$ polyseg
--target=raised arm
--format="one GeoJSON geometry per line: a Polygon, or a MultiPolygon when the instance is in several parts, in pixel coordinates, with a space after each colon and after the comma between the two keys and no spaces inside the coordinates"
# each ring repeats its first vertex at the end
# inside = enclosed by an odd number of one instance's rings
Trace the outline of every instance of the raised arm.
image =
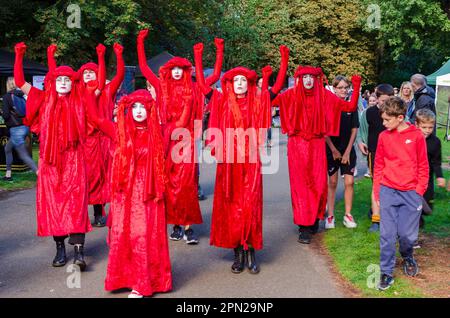
{"type": "Polygon", "coordinates": [[[106,47],[102,44],[101,43],[97,45],[96,49],[98,60],[98,67],[99,65],[98,72],[98,76],[97,80],[98,82],[98,86],[96,90],[96,96],[100,96],[99,95],[104,88],[106,79],[106,70],[105,59],[106,47]]]}
{"type": "Polygon", "coordinates": [[[31,84],[25,81],[23,70],[23,58],[25,54],[27,48],[24,42],[21,42],[15,45],[15,52],[14,77],[15,83],[18,88],[20,88],[25,95],[28,95],[32,87],[31,84]]]}
{"type": "Polygon", "coordinates": [[[355,75],[353,76],[352,77],[352,82],[353,90],[352,94],[351,99],[350,101],[347,101],[340,99],[336,96],[339,100],[338,104],[339,104],[340,111],[349,112],[353,112],[357,110],[357,109],[359,98],[361,83],[362,80],[360,76],[356,75],[355,75]]]}
{"type": "Polygon", "coordinates": [[[109,84],[111,88],[110,91],[112,95],[115,95],[120,86],[124,79],[125,73],[125,65],[123,57],[123,46],[118,43],[115,43],[113,47],[116,57],[116,74],[109,84]]]}
{"type": "Polygon", "coordinates": [[[49,73],[53,72],[56,69],[57,65],[56,60],[54,55],[57,50],[57,45],[53,44],[51,44],[47,49],[47,62],[49,70],[49,73]]]}
{"type": "Polygon", "coordinates": [[[145,40],[148,35],[149,30],[145,29],[140,31],[137,38],[137,49],[139,65],[141,71],[144,76],[156,90],[159,86],[159,81],[158,77],[154,74],[147,64],[147,62],[145,52],[145,48],[144,44],[145,40]]]}
{"type": "Polygon", "coordinates": [[[280,49],[281,59],[280,68],[278,73],[277,78],[275,83],[271,89],[272,94],[278,94],[282,88],[285,81],[286,76],[288,67],[289,57],[289,49],[287,46],[281,45],[279,49],[280,49]]]}
{"type": "Polygon", "coordinates": [[[217,82],[220,78],[222,68],[224,53],[224,40],[220,38],[215,38],[214,43],[215,41],[216,51],[216,59],[213,74],[209,76],[205,79],[206,86],[210,86],[217,82]]]}
{"type": "Polygon", "coordinates": [[[202,61],[203,53],[203,47],[204,49],[203,43],[198,43],[193,46],[194,51],[194,55],[196,75],[196,79],[200,89],[203,94],[206,95],[210,94],[212,92],[212,88],[205,83],[205,79],[204,78],[202,61]]]}
{"type": "Polygon", "coordinates": [[[86,110],[87,120],[91,123],[98,129],[104,133],[110,138],[114,141],[115,135],[115,130],[114,123],[109,119],[98,116],[97,109],[98,109],[97,104],[98,101],[96,97],[96,92],[98,89],[98,81],[94,80],[90,81],[86,84],[87,92],[87,99],[86,110]]]}

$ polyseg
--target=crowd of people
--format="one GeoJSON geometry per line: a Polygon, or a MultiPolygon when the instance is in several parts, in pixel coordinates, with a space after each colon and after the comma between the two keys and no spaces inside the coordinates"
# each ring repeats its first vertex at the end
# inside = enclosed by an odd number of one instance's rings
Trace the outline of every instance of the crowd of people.
{"type": "MultiPolygon", "coordinates": [[[[58,66],[54,57],[57,47],[51,44],[47,51],[49,68],[43,91],[32,86],[24,80],[22,63],[26,50],[25,43],[17,43],[13,78],[5,100],[3,113],[12,137],[5,150],[11,162],[11,148],[15,148],[23,160],[38,175],[36,204],[38,236],[53,236],[57,252],[51,264],[57,268],[67,263],[65,243],[67,236],[75,251],[74,263],[83,271],[87,266],[84,256],[85,235],[95,226],[108,226],[109,255],[105,283],[105,290],[131,289],[130,298],[138,298],[172,290],[172,278],[168,239],[196,245],[199,241],[194,225],[203,223],[199,202],[204,196],[199,185],[199,164],[196,158],[203,131],[196,123],[207,117],[205,143],[217,160],[210,240],[210,245],[234,250],[231,272],[240,274],[246,269],[255,275],[261,270],[255,252],[263,248],[263,200],[261,162],[259,151],[266,143],[267,131],[271,126],[274,106],[278,106],[282,132],[288,135],[288,163],[294,225],[298,226],[300,243],[309,244],[318,230],[320,221],[324,220],[327,231],[335,228],[335,198],[340,173],[343,177],[345,209],[343,225],[351,229],[358,226],[352,215],[355,171],[357,160],[356,144],[367,160],[373,183],[370,231],[380,231],[381,271],[379,290],[385,290],[393,283],[396,243],[398,239],[406,275],[417,275],[418,267],[413,255],[422,215],[432,211],[435,175],[438,186],[445,187],[441,166],[440,142],[436,135],[436,122],[433,92],[422,75],[413,75],[410,82],[403,83],[397,98],[391,84],[379,84],[373,94],[367,91],[360,98],[361,76],[336,76],[330,88],[325,86],[325,75],[320,67],[300,66],[295,70],[293,87],[282,91],[289,63],[289,48],[280,45],[281,61],[275,83],[269,87],[272,70],[270,66],[263,67],[260,82],[255,71],[239,66],[221,73],[224,56],[224,40],[215,39],[216,59],[213,74],[204,79],[202,61],[203,43],[194,45],[195,78],[191,77],[194,66],[185,58],[175,57],[162,66],[157,76],[147,65],[144,44],[149,30],[141,30],[137,38],[137,51],[140,68],[147,81],[147,88],[137,90],[115,102],[117,92],[124,77],[123,47],[116,43],[114,47],[117,63],[116,76],[110,81],[106,81],[105,46],[97,45],[98,63],[88,62],[77,71],[68,66],[58,66]],[[22,145],[29,129],[39,136],[39,164],[37,168],[22,145]],[[94,205],[94,223],[90,224],[87,205],[94,205]],[[214,87],[220,78],[221,91],[214,87]],[[108,202],[110,207],[106,218],[105,206],[108,202]],[[167,224],[172,226],[171,233],[167,233],[167,224]]],[[[10,168],[4,180],[11,180],[10,168]]]]}

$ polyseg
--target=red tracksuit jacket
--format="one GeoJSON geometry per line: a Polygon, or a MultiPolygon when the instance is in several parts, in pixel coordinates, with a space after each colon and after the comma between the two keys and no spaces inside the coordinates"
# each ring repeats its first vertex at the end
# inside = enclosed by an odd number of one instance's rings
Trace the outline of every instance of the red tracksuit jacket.
{"type": "Polygon", "coordinates": [[[421,131],[411,124],[408,128],[400,132],[396,129],[391,131],[387,130],[380,134],[376,153],[374,173],[374,194],[377,201],[379,201],[379,193],[381,185],[402,191],[414,190],[419,194],[423,196],[428,186],[429,170],[426,141],[421,131]]]}

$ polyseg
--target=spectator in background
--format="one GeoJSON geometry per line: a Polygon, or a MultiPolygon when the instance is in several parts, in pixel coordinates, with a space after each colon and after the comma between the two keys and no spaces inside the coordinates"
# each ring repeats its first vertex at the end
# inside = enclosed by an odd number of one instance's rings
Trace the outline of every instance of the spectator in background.
{"type": "Polygon", "coordinates": [[[376,106],[377,104],[378,99],[377,98],[376,94],[371,94],[368,99],[368,107],[376,106]]]}
{"type": "Polygon", "coordinates": [[[394,96],[399,96],[399,90],[396,86],[394,89],[394,96]]]}
{"type": "Polygon", "coordinates": [[[400,89],[400,93],[399,97],[406,103],[407,107],[407,118],[411,117],[414,110],[414,97],[413,88],[410,81],[406,81],[404,82],[403,82],[400,89]]]}
{"type": "Polygon", "coordinates": [[[25,116],[25,106],[26,102],[24,93],[16,87],[13,77],[9,77],[6,84],[7,92],[3,97],[2,116],[9,131],[10,137],[5,147],[6,165],[6,173],[2,180],[7,181],[12,181],[12,172],[11,168],[13,160],[13,148],[14,148],[23,162],[30,167],[31,170],[36,173],[37,167],[35,163],[29,154],[27,149],[25,140],[29,132],[29,128],[23,124],[22,120],[25,116]]]}
{"type": "MultiPolygon", "coordinates": [[[[436,116],[435,97],[435,92],[427,85],[425,76],[421,74],[416,74],[411,77],[411,83],[414,94],[414,106],[411,112],[410,121],[413,125],[415,122],[415,115],[418,110],[426,108],[432,111],[436,116]]],[[[434,133],[434,135],[436,131],[436,127],[434,133]]]]}

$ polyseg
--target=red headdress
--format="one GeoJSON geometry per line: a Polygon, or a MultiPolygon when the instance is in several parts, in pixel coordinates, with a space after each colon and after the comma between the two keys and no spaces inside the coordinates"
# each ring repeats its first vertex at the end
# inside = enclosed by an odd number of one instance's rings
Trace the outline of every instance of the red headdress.
{"type": "Polygon", "coordinates": [[[192,70],[192,64],[187,59],[179,57],[174,57],[160,68],[159,75],[161,90],[161,111],[162,115],[167,117],[162,118],[163,122],[174,120],[186,107],[194,107],[193,103],[198,97],[194,88],[191,76],[192,70]],[[179,66],[183,71],[182,78],[179,80],[174,80],[171,73],[172,69],[179,66]]]}
{"type": "Polygon", "coordinates": [[[116,150],[113,166],[113,192],[120,191],[129,191],[132,184],[130,181],[134,179],[135,171],[135,152],[134,147],[136,131],[138,126],[148,130],[148,139],[146,142],[148,149],[144,195],[145,200],[151,199],[156,200],[162,199],[165,190],[166,178],[164,164],[164,155],[163,144],[155,102],[152,98],[151,94],[146,90],[140,89],[131,94],[120,99],[118,106],[118,146],[116,150]],[[147,120],[142,123],[138,123],[133,119],[132,112],[132,106],[138,102],[143,104],[147,111],[147,120]]]}
{"type": "Polygon", "coordinates": [[[324,80],[326,81],[321,67],[299,66],[296,71],[294,77],[296,79],[295,90],[295,101],[290,113],[291,120],[287,120],[286,122],[293,123],[294,126],[287,130],[299,132],[302,131],[310,135],[320,136],[326,134],[326,115],[323,110],[325,109],[326,95],[324,85],[324,80]],[[305,75],[312,75],[314,78],[314,85],[312,89],[307,89],[304,87],[302,77],[305,75]]]}
{"type": "Polygon", "coordinates": [[[45,103],[48,114],[48,124],[44,152],[42,158],[49,164],[58,166],[58,170],[61,174],[62,160],[60,155],[62,151],[71,147],[78,145],[83,138],[85,121],[84,110],[81,106],[81,98],[77,86],[78,77],[71,67],[67,66],[59,66],[52,72],[47,75],[49,77],[48,86],[50,87],[45,87],[45,103]],[[65,96],[60,96],[56,91],[55,82],[58,76],[68,76],[72,81],[72,90],[65,96]],[[59,137],[60,131],[57,129],[60,124],[63,132],[59,137]],[[58,140],[63,142],[59,144],[58,140]]]}
{"type": "Polygon", "coordinates": [[[89,62],[81,66],[79,70],[78,69],[78,74],[79,78],[82,78],[83,74],[85,70],[91,70],[95,72],[98,76],[98,70],[99,68],[97,64],[93,62],[89,62]]]}

